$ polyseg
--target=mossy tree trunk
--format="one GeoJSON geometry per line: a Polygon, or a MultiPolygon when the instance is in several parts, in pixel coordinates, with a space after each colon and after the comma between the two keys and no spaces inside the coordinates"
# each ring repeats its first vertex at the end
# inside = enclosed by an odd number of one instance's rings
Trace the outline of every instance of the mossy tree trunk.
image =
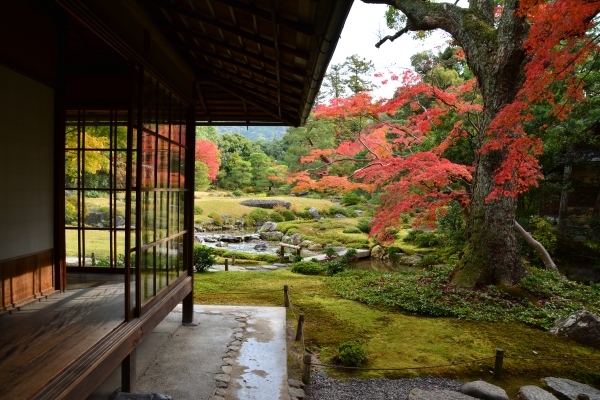
{"type": "Polygon", "coordinates": [[[392,0],[386,1],[362,0],[366,3],[378,3],[387,4],[396,8],[406,15],[406,26],[395,35],[380,41],[379,46],[387,39],[393,40],[405,32],[441,29],[449,33],[465,51],[467,62],[477,79],[484,105],[482,122],[476,128],[478,132],[476,147],[477,153],[471,200],[467,221],[467,241],[462,259],[453,274],[452,284],[471,287],[493,284],[514,285],[527,273],[519,255],[514,222],[516,206],[516,198],[504,197],[488,201],[488,197],[494,188],[495,171],[506,155],[502,150],[480,153],[479,151],[490,138],[488,131],[490,123],[503,107],[513,101],[524,80],[524,65],[527,59],[522,45],[528,33],[528,26],[524,18],[517,14],[518,0],[506,0],[499,21],[494,20],[495,0],[470,0],[468,9],[447,3],[436,3],[419,0],[392,0]]]}

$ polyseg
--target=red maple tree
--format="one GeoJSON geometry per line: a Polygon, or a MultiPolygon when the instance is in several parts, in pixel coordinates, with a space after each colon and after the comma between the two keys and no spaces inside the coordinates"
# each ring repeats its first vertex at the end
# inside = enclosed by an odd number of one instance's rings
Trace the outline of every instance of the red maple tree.
{"type": "Polygon", "coordinates": [[[207,165],[208,169],[208,177],[211,181],[215,180],[219,171],[220,163],[219,151],[216,144],[208,140],[196,140],[195,156],[195,160],[203,163],[207,165]]]}
{"type": "Polygon", "coordinates": [[[536,158],[542,148],[540,140],[524,131],[523,123],[531,119],[531,104],[538,102],[553,105],[552,113],[560,119],[567,116],[573,102],[583,100],[582,88],[573,71],[593,53],[598,52],[597,35],[590,35],[594,17],[600,12],[600,0],[571,0],[502,0],[498,8],[494,0],[471,0],[466,8],[456,4],[428,2],[417,0],[362,0],[367,3],[382,3],[394,7],[406,16],[406,25],[394,35],[383,38],[378,46],[409,31],[427,31],[442,29],[451,35],[457,45],[463,49],[467,63],[476,78],[476,86],[481,96],[481,104],[469,103],[468,98],[460,94],[467,90],[442,91],[406,75],[395,98],[382,104],[366,101],[367,97],[345,101],[334,101],[328,108],[316,111],[324,116],[334,116],[342,121],[352,118],[377,122],[373,124],[352,124],[361,128],[351,132],[355,136],[334,155],[341,157],[346,156],[360,143],[366,149],[365,166],[354,175],[366,182],[387,187],[381,213],[388,213],[376,223],[375,231],[384,232],[391,218],[410,208],[427,219],[441,205],[451,199],[460,199],[467,207],[467,239],[462,258],[453,274],[453,283],[462,286],[476,286],[488,284],[515,284],[527,273],[522,263],[515,235],[516,196],[537,183],[541,176],[536,158]],[[460,117],[443,142],[425,152],[411,154],[411,149],[423,143],[425,134],[439,123],[451,111],[464,116],[460,117]],[[441,157],[445,150],[463,135],[470,135],[475,146],[473,165],[459,165],[441,157]],[[407,106],[416,112],[401,125],[386,124],[381,116],[407,106]],[[559,80],[565,81],[569,91],[556,103],[552,84],[559,80]],[[436,105],[420,112],[419,95],[434,96],[436,105]],[[364,110],[360,111],[351,106],[363,102],[364,110]],[[468,119],[471,113],[480,113],[474,121],[468,119]],[[466,130],[465,121],[471,122],[471,127],[466,130]]]}

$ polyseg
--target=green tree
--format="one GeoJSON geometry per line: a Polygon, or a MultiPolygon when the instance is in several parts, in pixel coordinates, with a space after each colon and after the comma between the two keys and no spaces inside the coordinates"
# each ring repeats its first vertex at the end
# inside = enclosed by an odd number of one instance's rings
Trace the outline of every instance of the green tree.
{"type": "Polygon", "coordinates": [[[237,152],[234,152],[228,157],[227,162],[221,164],[221,170],[217,176],[218,181],[220,186],[225,189],[230,190],[240,189],[251,185],[253,176],[252,175],[251,163],[249,161],[245,161],[237,152]]]}
{"type": "Polygon", "coordinates": [[[196,139],[199,140],[208,140],[216,144],[218,143],[219,139],[219,137],[216,128],[213,126],[197,126],[196,129],[196,139]]]}
{"type": "Polygon", "coordinates": [[[204,163],[197,161],[195,163],[195,191],[204,190],[209,187],[211,181],[209,178],[209,170],[208,166],[204,163]]]}
{"type": "Polygon", "coordinates": [[[370,76],[374,71],[374,66],[372,62],[356,54],[348,56],[342,66],[345,73],[342,79],[342,83],[354,94],[365,91],[373,90],[375,87],[374,83],[370,80],[370,76]]]}
{"type": "Polygon", "coordinates": [[[307,156],[313,149],[325,149],[333,147],[335,143],[335,139],[334,122],[329,119],[322,119],[316,120],[312,114],[304,126],[295,128],[289,128],[283,140],[286,151],[283,161],[290,171],[297,172],[305,167],[300,161],[303,156],[307,156]]]}
{"type": "MultiPolygon", "coordinates": [[[[323,94],[323,97],[334,98],[340,98],[345,96],[347,92],[345,81],[346,79],[346,73],[343,64],[334,64],[329,67],[329,69],[324,78],[320,92],[323,94]]],[[[322,98],[320,103],[325,102],[322,98]]]]}

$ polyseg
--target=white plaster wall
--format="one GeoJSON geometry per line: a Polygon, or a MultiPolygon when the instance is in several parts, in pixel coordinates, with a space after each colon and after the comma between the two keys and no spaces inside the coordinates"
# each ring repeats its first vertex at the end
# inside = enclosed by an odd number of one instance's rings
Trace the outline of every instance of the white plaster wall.
{"type": "Polygon", "coordinates": [[[24,255],[53,247],[53,134],[54,90],[0,65],[0,260],[24,255]]]}

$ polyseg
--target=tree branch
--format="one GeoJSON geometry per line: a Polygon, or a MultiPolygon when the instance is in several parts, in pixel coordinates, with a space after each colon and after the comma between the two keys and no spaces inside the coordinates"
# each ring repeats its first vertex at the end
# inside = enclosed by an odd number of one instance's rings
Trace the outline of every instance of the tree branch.
{"type": "Polygon", "coordinates": [[[401,36],[410,30],[407,24],[404,28],[397,32],[393,35],[388,35],[383,38],[378,42],[375,45],[376,48],[378,48],[387,41],[393,42],[393,41],[401,36]]]}
{"type": "Polygon", "coordinates": [[[543,262],[546,269],[558,272],[558,270],[555,264],[543,245],[533,238],[531,234],[524,230],[524,229],[515,219],[515,228],[516,232],[520,234],[527,243],[538,252],[543,262]]]}

